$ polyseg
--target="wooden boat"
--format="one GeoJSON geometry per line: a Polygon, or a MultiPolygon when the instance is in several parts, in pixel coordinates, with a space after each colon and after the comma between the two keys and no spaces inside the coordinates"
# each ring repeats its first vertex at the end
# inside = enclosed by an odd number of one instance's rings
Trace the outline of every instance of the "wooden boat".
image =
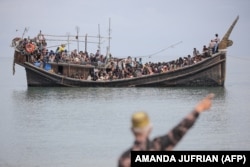
{"type": "Polygon", "coordinates": [[[99,68],[105,69],[105,67],[100,67],[93,65],[87,65],[75,64],[64,62],[52,62],[45,64],[48,65],[50,70],[38,67],[31,61],[31,56],[36,53],[23,53],[19,46],[18,47],[18,42],[22,40],[22,38],[15,38],[13,41],[15,49],[14,56],[14,61],[13,66],[17,64],[24,67],[26,71],[27,81],[27,86],[48,86],[50,87],[55,86],[78,87],[160,87],[183,86],[224,86],[226,74],[226,59],[227,47],[231,46],[233,43],[229,38],[232,31],[239,18],[239,15],[234,21],[222,39],[219,44],[219,49],[217,53],[215,53],[208,57],[204,58],[200,61],[191,65],[188,65],[164,72],[138,76],[137,77],[117,79],[99,80],[87,80],[89,74],[99,68]],[[81,79],[76,79],[71,76],[76,73],[81,74],[81,79]]]}

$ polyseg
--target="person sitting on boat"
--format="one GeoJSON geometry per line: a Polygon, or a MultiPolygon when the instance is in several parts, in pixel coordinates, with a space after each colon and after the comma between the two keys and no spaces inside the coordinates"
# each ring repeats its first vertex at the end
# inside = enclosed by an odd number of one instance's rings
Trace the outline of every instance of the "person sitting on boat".
{"type": "Polygon", "coordinates": [[[71,52],[70,57],[72,62],[78,64],[80,63],[80,56],[81,55],[77,54],[77,49],[75,49],[71,52]]]}
{"type": "Polygon", "coordinates": [[[25,39],[21,40],[20,44],[19,44],[23,50],[25,47],[29,42],[27,38],[23,38],[25,39]]]}
{"type": "Polygon", "coordinates": [[[60,53],[56,53],[55,56],[54,62],[55,61],[57,63],[61,61],[61,54],[60,53]]]}
{"type": "Polygon", "coordinates": [[[132,147],[131,147],[123,153],[122,154],[118,160],[118,166],[121,167],[129,167],[131,164],[131,151],[158,151],[163,150],[170,151],[174,149],[174,148],[184,136],[192,127],[195,123],[199,117],[200,114],[205,111],[211,108],[212,102],[212,100],[214,96],[214,94],[209,94],[197,104],[192,112],[191,112],[178,124],[168,133],[158,137],[154,138],[154,140],[150,140],[149,137],[152,130],[152,125],[149,118],[148,114],[144,111],[136,112],[132,115],[131,121],[132,123],[131,130],[135,139],[135,140],[132,147]]]}
{"type": "Polygon", "coordinates": [[[139,68],[143,68],[142,58],[139,58],[138,64],[139,66],[139,68]]]}
{"type": "Polygon", "coordinates": [[[167,72],[168,70],[168,69],[167,65],[163,65],[165,66],[162,66],[161,72],[167,72]]]}
{"type": "Polygon", "coordinates": [[[53,50],[50,50],[49,55],[49,62],[54,62],[55,56],[55,54],[53,50]]]}
{"type": "Polygon", "coordinates": [[[179,60],[178,58],[176,64],[177,62],[176,66],[177,64],[177,68],[182,67],[183,67],[183,65],[184,61],[182,57],[179,57],[179,60]]]}
{"type": "Polygon", "coordinates": [[[203,47],[203,54],[202,54],[205,58],[208,57],[209,57],[209,50],[206,46],[205,44],[203,47]]]}
{"type": "Polygon", "coordinates": [[[195,48],[193,50],[193,57],[195,57],[199,55],[199,51],[195,48]]]}
{"type": "Polygon", "coordinates": [[[100,55],[97,61],[98,66],[104,66],[105,64],[105,59],[103,55],[100,55]]]}
{"type": "Polygon", "coordinates": [[[91,63],[95,62],[95,55],[92,53],[90,53],[90,59],[91,63]]]}
{"type": "Polygon", "coordinates": [[[142,73],[144,75],[150,75],[154,74],[152,70],[151,63],[151,62],[147,63],[146,63],[143,68],[142,73]]]}
{"type": "Polygon", "coordinates": [[[194,48],[193,55],[194,63],[196,63],[202,60],[202,58],[199,52],[196,48],[194,48]]]}
{"type": "Polygon", "coordinates": [[[70,57],[71,56],[73,58],[77,57],[77,49],[74,49],[71,53],[70,57]]]}
{"type": "MultiPolygon", "coordinates": [[[[49,54],[48,49],[46,49],[44,48],[41,53],[42,57],[43,55],[44,61],[46,63],[50,62],[49,61],[49,54]]],[[[44,65],[45,65],[46,64],[44,64],[44,65]]]]}
{"type": "Polygon", "coordinates": [[[126,66],[126,68],[132,68],[132,60],[131,56],[127,56],[129,57],[125,60],[126,66]]]}
{"type": "Polygon", "coordinates": [[[68,58],[66,50],[65,52],[64,50],[61,54],[61,61],[64,62],[68,61],[68,58]]]}
{"type": "Polygon", "coordinates": [[[86,53],[82,51],[79,52],[79,53],[81,64],[86,64],[86,53]]]}

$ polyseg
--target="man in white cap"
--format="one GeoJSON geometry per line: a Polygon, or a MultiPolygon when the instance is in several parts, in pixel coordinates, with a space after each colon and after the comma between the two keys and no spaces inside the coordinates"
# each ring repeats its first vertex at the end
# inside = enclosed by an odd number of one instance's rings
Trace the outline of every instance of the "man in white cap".
{"type": "Polygon", "coordinates": [[[212,101],[214,94],[209,94],[195,106],[194,110],[190,113],[176,126],[168,133],[162,136],[156,138],[152,141],[149,140],[149,136],[152,129],[152,125],[151,124],[148,116],[147,113],[143,112],[137,112],[132,115],[132,127],[131,129],[134,135],[135,139],[135,141],[132,147],[123,153],[119,159],[118,164],[119,167],[130,167],[131,163],[131,151],[155,151],[172,150],[176,145],[193,125],[197,119],[200,113],[204,111],[209,109],[211,107],[212,101]]]}

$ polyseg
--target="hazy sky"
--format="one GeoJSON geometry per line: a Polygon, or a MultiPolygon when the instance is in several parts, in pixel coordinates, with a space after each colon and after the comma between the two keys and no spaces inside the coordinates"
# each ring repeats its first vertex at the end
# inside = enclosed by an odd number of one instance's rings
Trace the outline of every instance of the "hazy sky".
{"type": "MultiPolygon", "coordinates": [[[[25,27],[29,28],[25,36],[35,37],[41,29],[44,34],[63,35],[67,34],[76,35],[76,26],[80,27],[80,35],[98,35],[98,23],[100,26],[102,36],[108,36],[109,18],[111,19],[111,38],[111,52],[113,56],[121,57],[132,56],[145,56],[156,52],[182,40],[182,43],[155,56],[151,59],[164,58],[167,60],[177,57],[191,54],[194,47],[201,50],[203,45],[207,45],[217,32],[222,37],[238,14],[240,18],[230,37],[234,42],[233,46],[228,49],[228,54],[235,56],[248,56],[248,50],[250,39],[250,0],[66,0],[0,0],[0,18],[1,22],[0,33],[1,57],[6,57],[13,56],[13,48],[10,47],[11,42],[14,37],[21,36],[25,27]]],[[[88,44],[88,52],[96,53],[97,44],[88,44]]],[[[106,39],[101,46],[102,53],[105,53],[108,42],[106,39]]],[[[84,44],[80,43],[80,50],[84,50],[84,44]]],[[[76,45],[70,45],[70,49],[76,49],[76,45]]],[[[91,41],[98,41],[98,39],[88,39],[91,41]]]]}

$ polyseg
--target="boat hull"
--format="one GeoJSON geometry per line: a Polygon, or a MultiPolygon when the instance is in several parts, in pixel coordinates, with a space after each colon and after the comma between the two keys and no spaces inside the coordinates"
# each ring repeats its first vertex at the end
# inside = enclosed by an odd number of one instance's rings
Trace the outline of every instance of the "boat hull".
{"type": "Polygon", "coordinates": [[[224,86],[225,79],[226,63],[226,52],[221,52],[214,55],[210,58],[207,58],[195,64],[174,70],[163,73],[158,74],[146,75],[141,77],[137,77],[126,79],[122,79],[103,81],[90,81],[86,80],[76,79],[53,73],[47,71],[43,69],[36,67],[28,62],[23,64],[26,70],[27,81],[27,85],[32,87],[36,86],[47,87],[57,86],[76,87],[163,87],[186,86],[224,86]]]}

